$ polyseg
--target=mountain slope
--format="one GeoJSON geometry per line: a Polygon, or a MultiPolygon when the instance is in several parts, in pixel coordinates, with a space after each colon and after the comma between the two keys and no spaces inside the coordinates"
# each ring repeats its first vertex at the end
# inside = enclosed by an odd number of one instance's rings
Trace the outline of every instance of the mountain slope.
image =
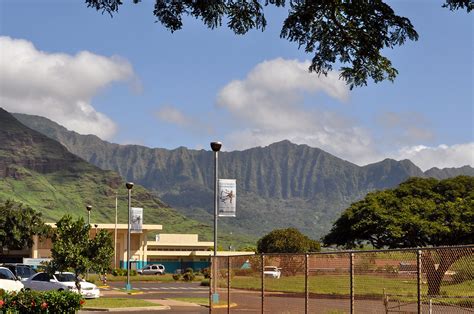
{"type": "MultiPolygon", "coordinates": [[[[77,217],[86,215],[85,205],[90,204],[94,206],[91,215],[91,222],[113,222],[115,213],[115,199],[116,193],[118,198],[118,216],[119,222],[125,223],[127,219],[127,190],[121,177],[114,172],[102,170],[95,166],[72,154],[62,145],[38,132],[26,127],[15,119],[12,115],[0,108],[0,182],[0,201],[11,199],[24,202],[42,213],[45,219],[55,221],[67,213],[77,217]]],[[[132,206],[144,208],[144,223],[162,224],[165,232],[197,232],[210,238],[212,230],[209,226],[187,218],[178,213],[139,185],[135,185],[132,191],[132,206]]]]}
{"type": "MultiPolygon", "coordinates": [[[[350,203],[365,196],[367,192],[377,189],[391,188],[412,176],[424,177],[427,175],[409,160],[397,161],[389,159],[362,167],[343,160],[321,150],[304,145],[296,145],[288,141],[283,141],[264,147],[257,147],[242,151],[224,152],[220,153],[219,173],[221,178],[236,178],[238,186],[237,218],[220,219],[219,224],[224,226],[225,230],[234,230],[259,236],[275,228],[296,227],[316,239],[328,231],[332,223],[350,203]]],[[[122,176],[135,181],[152,190],[166,202],[187,216],[202,221],[210,221],[212,215],[213,197],[213,152],[202,150],[192,150],[182,147],[172,150],[132,145],[120,145],[106,142],[93,135],[80,135],[42,117],[17,114],[15,116],[23,123],[62,143],[68,150],[103,169],[111,169],[119,172],[122,176]]],[[[463,172],[473,168],[467,167],[463,172]]]]}

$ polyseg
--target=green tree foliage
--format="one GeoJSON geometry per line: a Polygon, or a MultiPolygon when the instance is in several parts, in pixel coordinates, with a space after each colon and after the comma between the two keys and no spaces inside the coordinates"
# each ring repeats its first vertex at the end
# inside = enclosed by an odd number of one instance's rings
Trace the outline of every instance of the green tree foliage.
{"type": "Polygon", "coordinates": [[[8,200],[4,204],[0,204],[0,246],[1,250],[0,255],[3,251],[4,247],[13,250],[33,247],[33,235],[45,236],[48,232],[48,228],[44,223],[41,216],[41,213],[37,212],[31,208],[20,203],[8,200]]]}
{"type": "Polygon", "coordinates": [[[289,228],[285,229],[277,229],[272,231],[257,241],[257,253],[303,253],[320,251],[320,246],[319,242],[311,239],[295,228],[289,228]]]}
{"type": "Polygon", "coordinates": [[[394,189],[370,193],[362,200],[352,204],[334,224],[332,230],[322,239],[325,245],[333,244],[353,248],[365,242],[369,242],[376,248],[388,247],[392,248],[436,246],[466,244],[474,243],[474,177],[459,176],[458,177],[439,181],[435,179],[412,178],[403,183],[398,187],[394,189]]]}
{"type": "MultiPolygon", "coordinates": [[[[352,204],[334,224],[332,229],[323,239],[324,245],[335,245],[353,248],[367,242],[371,243],[376,248],[392,248],[440,246],[470,244],[474,243],[474,177],[460,176],[443,180],[415,178],[409,179],[394,189],[370,193],[362,200],[352,204]]],[[[458,259],[466,255],[470,251],[450,252],[444,250],[426,251],[422,258],[423,264],[431,279],[428,283],[430,295],[439,295],[439,286],[446,270],[458,259]],[[440,259],[438,267],[435,267],[435,259],[440,259]],[[436,258],[433,252],[438,255],[436,258]]]]}
{"type": "Polygon", "coordinates": [[[89,270],[93,270],[102,273],[110,268],[110,264],[113,254],[113,248],[111,236],[107,231],[103,230],[99,231],[94,237],[90,237],[90,225],[84,223],[84,219],[80,218],[74,221],[69,215],[66,215],[56,223],[57,227],[53,234],[52,239],[53,246],[51,251],[52,259],[49,268],[49,272],[73,270],[76,278],[76,286],[80,291],[80,275],[84,274],[89,270]]]}
{"type": "MultiPolygon", "coordinates": [[[[253,29],[264,30],[267,24],[263,7],[270,5],[281,7],[288,5],[288,15],[283,24],[280,36],[303,47],[307,53],[314,54],[309,70],[321,74],[327,74],[337,62],[341,64],[341,76],[352,87],[366,85],[369,77],[378,82],[386,79],[393,81],[398,72],[392,65],[390,60],[382,55],[382,49],[401,45],[407,40],[418,40],[418,35],[409,19],[397,15],[390,6],[381,0],[367,1],[338,0],[328,1],[269,0],[263,1],[248,1],[220,0],[216,1],[198,0],[173,1],[155,0],[153,13],[159,22],[172,32],[183,28],[183,16],[190,16],[200,20],[211,29],[221,26],[223,19],[229,28],[237,34],[244,34],[253,29]]],[[[117,12],[122,2],[121,0],[86,0],[87,6],[111,14],[117,12]]],[[[470,12],[474,6],[470,0],[447,0],[443,6],[452,10],[465,9],[470,12]]],[[[141,0],[133,0],[135,4],[141,0]]]]}

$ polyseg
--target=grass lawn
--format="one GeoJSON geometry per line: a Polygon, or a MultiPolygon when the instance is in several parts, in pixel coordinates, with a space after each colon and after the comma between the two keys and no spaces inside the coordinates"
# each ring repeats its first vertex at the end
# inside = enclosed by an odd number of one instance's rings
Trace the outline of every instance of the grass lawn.
{"type": "MultiPolygon", "coordinates": [[[[197,304],[199,305],[208,307],[209,305],[209,298],[189,297],[185,297],[181,298],[172,298],[172,300],[187,302],[197,304]]],[[[221,301],[218,303],[214,303],[213,306],[223,306],[227,307],[227,301],[221,301]]],[[[232,307],[236,305],[236,304],[231,302],[230,306],[232,307]]]]}
{"type": "Polygon", "coordinates": [[[161,304],[154,303],[147,301],[138,299],[120,298],[101,298],[97,299],[86,300],[84,306],[86,308],[111,308],[134,307],[143,307],[154,306],[158,306],[161,304]]]}
{"type": "MultiPolygon", "coordinates": [[[[356,275],[354,281],[354,287],[356,295],[369,296],[382,296],[385,288],[385,293],[391,295],[416,296],[417,290],[416,279],[406,278],[392,278],[380,276],[368,275],[356,275]]],[[[350,285],[348,275],[322,275],[320,276],[310,276],[308,282],[308,288],[310,293],[339,295],[349,295],[350,285]]],[[[266,291],[272,291],[304,293],[304,276],[283,277],[279,279],[266,278],[264,283],[266,291]]],[[[441,294],[445,296],[474,296],[474,281],[466,281],[462,283],[449,285],[445,284],[441,286],[441,294]]],[[[241,276],[236,276],[231,279],[231,287],[236,288],[252,290],[260,290],[261,286],[261,282],[259,277],[241,276]]],[[[423,295],[427,295],[427,285],[423,283],[422,290],[423,295]]],[[[225,283],[221,286],[225,288],[225,283]]]]}
{"type": "Polygon", "coordinates": [[[183,297],[181,298],[170,298],[173,300],[186,302],[193,303],[204,306],[209,306],[209,298],[189,297],[183,297]]]}

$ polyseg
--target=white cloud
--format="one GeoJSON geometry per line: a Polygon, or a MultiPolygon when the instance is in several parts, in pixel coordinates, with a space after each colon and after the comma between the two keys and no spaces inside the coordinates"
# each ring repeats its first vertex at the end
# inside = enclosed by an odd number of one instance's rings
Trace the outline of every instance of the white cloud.
{"type": "Polygon", "coordinates": [[[393,154],[393,158],[398,159],[409,159],[423,170],[429,169],[433,167],[443,168],[460,167],[466,165],[474,166],[474,142],[470,143],[450,145],[441,145],[434,147],[429,147],[421,145],[401,148],[398,152],[393,154]]]}
{"type": "Polygon", "coordinates": [[[396,144],[401,146],[412,145],[422,142],[430,141],[434,139],[433,131],[429,128],[429,124],[425,117],[421,113],[415,112],[384,112],[376,117],[376,122],[381,128],[380,134],[383,134],[383,142],[390,142],[390,145],[396,144]]]}
{"type": "Polygon", "coordinates": [[[434,135],[429,127],[429,123],[422,114],[415,112],[386,112],[375,118],[380,128],[376,132],[362,126],[344,114],[322,109],[321,104],[314,101],[312,107],[308,106],[310,94],[324,93],[342,102],[348,99],[348,89],[344,82],[339,80],[337,73],[329,73],[328,77],[319,77],[307,71],[309,63],[278,58],[260,63],[242,80],[234,80],[221,89],[217,98],[217,104],[228,112],[239,129],[228,134],[225,140],[225,150],[242,149],[258,146],[266,146],[272,143],[286,139],[294,143],[320,148],[336,156],[360,165],[381,161],[388,157],[398,160],[409,159],[424,170],[434,167],[459,167],[465,165],[474,165],[474,144],[442,145],[435,147],[415,145],[434,141],[434,135]]]}
{"type": "Polygon", "coordinates": [[[208,134],[213,134],[213,129],[209,125],[204,123],[196,117],[184,114],[181,110],[173,106],[167,105],[163,105],[155,112],[155,116],[161,121],[171,124],[176,125],[182,128],[190,129],[194,132],[208,134]]]}
{"type": "Polygon", "coordinates": [[[0,37],[0,96],[1,106],[8,111],[41,115],[49,118],[78,133],[87,134],[94,134],[104,139],[110,139],[116,131],[116,125],[109,117],[95,110],[90,100],[101,90],[113,82],[126,80],[135,78],[132,67],[127,61],[117,57],[105,57],[86,51],[82,51],[74,55],[59,53],[51,53],[40,51],[29,41],[7,37],[0,37]]]}
{"type": "Polygon", "coordinates": [[[160,109],[156,112],[156,116],[161,120],[165,122],[178,125],[184,127],[188,126],[192,124],[192,119],[189,117],[183,114],[181,111],[174,107],[170,106],[166,105],[168,106],[163,106],[159,108],[160,109]]]}
{"type": "Polygon", "coordinates": [[[305,94],[323,92],[340,101],[346,101],[348,97],[348,89],[344,81],[338,80],[338,73],[329,73],[327,77],[316,75],[308,72],[309,62],[299,62],[295,60],[286,60],[279,58],[258,64],[248,75],[244,80],[235,80],[228,84],[220,91],[217,101],[218,105],[227,109],[234,118],[238,120],[244,129],[230,134],[227,139],[226,147],[233,149],[243,149],[255,146],[264,146],[280,140],[287,139],[295,143],[305,144],[325,150],[339,157],[358,163],[372,162],[377,154],[374,147],[372,138],[366,129],[358,126],[350,119],[340,114],[315,108],[309,109],[303,105],[305,94]]]}

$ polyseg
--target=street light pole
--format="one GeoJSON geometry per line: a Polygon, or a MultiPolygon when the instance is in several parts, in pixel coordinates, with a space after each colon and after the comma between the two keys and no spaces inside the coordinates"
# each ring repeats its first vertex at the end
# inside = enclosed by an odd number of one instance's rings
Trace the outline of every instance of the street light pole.
{"type": "Polygon", "coordinates": [[[218,190],[217,192],[218,186],[218,153],[222,146],[222,142],[211,142],[210,144],[211,148],[214,153],[214,249],[213,272],[213,276],[212,280],[213,284],[213,302],[218,304],[219,300],[219,296],[217,292],[217,258],[216,260],[217,252],[217,230],[218,208],[218,190]]]}
{"type": "MultiPolygon", "coordinates": [[[[88,238],[90,238],[90,217],[92,206],[87,204],[86,209],[88,213],[88,218],[87,225],[89,229],[88,230],[88,238]]],[[[86,279],[88,279],[89,273],[89,269],[87,269],[86,275],[86,279]]]]}
{"type": "Polygon", "coordinates": [[[126,287],[125,287],[127,291],[131,290],[130,277],[130,222],[131,202],[131,189],[133,188],[134,184],[135,183],[130,182],[126,182],[126,187],[128,191],[128,223],[127,244],[127,259],[126,263],[127,271],[127,280],[126,287]]]}
{"type": "Polygon", "coordinates": [[[90,227],[90,216],[92,207],[91,205],[87,205],[86,207],[88,214],[88,224],[90,227]]]}

